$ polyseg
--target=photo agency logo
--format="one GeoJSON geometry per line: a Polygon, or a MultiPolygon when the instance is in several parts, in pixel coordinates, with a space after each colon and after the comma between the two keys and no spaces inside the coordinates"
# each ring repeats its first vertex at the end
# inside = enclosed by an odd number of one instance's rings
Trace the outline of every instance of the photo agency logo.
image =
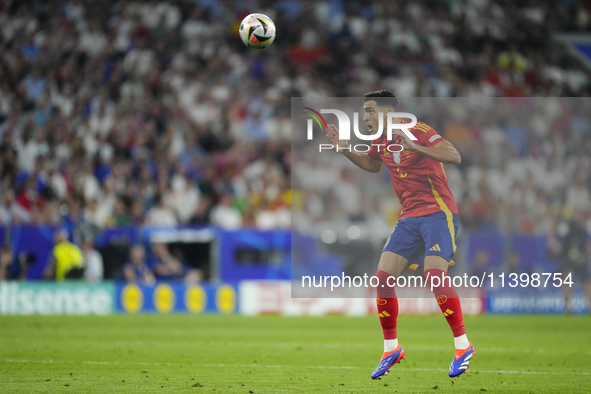
{"type": "MultiPolygon", "coordinates": [[[[309,107],[301,107],[311,112],[304,111],[303,113],[311,117],[307,122],[307,140],[313,140],[314,132],[314,120],[319,127],[321,131],[327,133],[329,127],[327,122],[322,114],[332,114],[337,116],[339,141],[347,141],[351,140],[351,124],[350,117],[343,111],[335,109],[321,109],[317,111],[309,107]]],[[[388,141],[394,140],[393,130],[401,130],[411,140],[415,141],[418,139],[409,131],[418,124],[416,116],[410,113],[400,112],[388,112],[386,115],[386,136],[388,141]],[[409,123],[402,119],[410,119],[409,123]]],[[[382,112],[378,114],[379,123],[377,129],[374,133],[368,134],[361,133],[359,129],[359,112],[353,112],[353,132],[358,139],[364,141],[372,141],[382,137],[384,130],[384,117],[382,112]]],[[[338,152],[343,150],[352,151],[363,153],[369,152],[372,143],[366,144],[363,143],[344,146],[341,146],[328,143],[319,143],[319,152],[335,149],[338,152]]],[[[378,149],[382,149],[381,145],[391,153],[400,152],[404,150],[403,146],[398,144],[376,144],[378,149]]]]}

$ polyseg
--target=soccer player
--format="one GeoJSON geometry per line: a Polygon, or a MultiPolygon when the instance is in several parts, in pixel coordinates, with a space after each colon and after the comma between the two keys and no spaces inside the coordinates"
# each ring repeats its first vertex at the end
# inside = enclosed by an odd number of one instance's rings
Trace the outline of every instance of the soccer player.
{"type": "MultiPolygon", "coordinates": [[[[327,134],[333,145],[352,162],[363,170],[377,174],[385,163],[389,170],[395,191],[403,207],[401,217],[383,249],[378,265],[377,276],[379,280],[376,302],[384,337],[384,352],[378,366],[372,374],[372,379],[377,379],[386,374],[393,365],[401,361],[405,354],[397,340],[397,325],[398,305],[395,288],[395,280],[407,269],[416,270],[424,255],[424,275],[430,288],[432,288],[440,308],[454,334],[455,354],[449,370],[449,377],[458,376],[466,370],[474,353],[474,347],[467,339],[460,302],[456,290],[444,279],[456,249],[455,238],[458,227],[458,211],[448,184],[442,163],[457,164],[461,162],[460,154],[451,143],[442,138],[434,129],[421,121],[409,130],[418,140],[414,141],[400,130],[393,130],[393,140],[388,140],[385,129],[382,136],[372,141],[371,150],[366,154],[349,151],[348,141],[340,140],[337,128],[333,125],[329,125],[327,134]]],[[[396,112],[398,105],[397,97],[389,91],[381,90],[364,95],[364,119],[372,135],[379,125],[379,116],[383,117],[382,125],[386,125],[387,112],[396,112]]],[[[405,122],[401,119],[393,120],[399,124],[405,122]]]]}

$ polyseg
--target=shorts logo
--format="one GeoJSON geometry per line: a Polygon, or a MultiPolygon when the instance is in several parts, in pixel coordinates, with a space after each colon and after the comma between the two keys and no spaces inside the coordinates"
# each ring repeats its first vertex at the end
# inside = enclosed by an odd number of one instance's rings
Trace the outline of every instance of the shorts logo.
{"type": "Polygon", "coordinates": [[[440,252],[441,250],[438,244],[435,245],[431,248],[428,250],[433,251],[438,251],[440,252]]]}
{"type": "Polygon", "coordinates": [[[378,305],[384,305],[388,302],[387,301],[386,299],[376,298],[376,301],[378,305]]]}
{"type": "Polygon", "coordinates": [[[391,237],[392,236],[388,237],[388,239],[387,239],[385,244],[384,247],[385,248],[387,247],[390,241],[391,237]]]}
{"type": "Polygon", "coordinates": [[[437,296],[437,301],[439,305],[440,305],[446,302],[447,300],[447,296],[443,295],[438,297],[437,296]]]}

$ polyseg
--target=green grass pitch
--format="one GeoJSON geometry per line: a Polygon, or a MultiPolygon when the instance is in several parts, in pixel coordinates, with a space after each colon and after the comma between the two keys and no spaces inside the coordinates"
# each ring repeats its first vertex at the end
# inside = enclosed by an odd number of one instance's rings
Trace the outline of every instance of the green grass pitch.
{"type": "Polygon", "coordinates": [[[481,316],[465,318],[468,334],[476,349],[476,355],[467,373],[453,380],[446,376],[453,354],[453,343],[450,330],[442,316],[400,316],[399,321],[399,339],[406,352],[406,358],[381,380],[371,381],[370,376],[382,353],[381,331],[377,317],[284,317],[274,316],[252,317],[230,316],[149,315],[137,316],[114,315],[107,317],[86,317],[0,316],[0,393],[257,393],[576,393],[591,392],[591,319],[586,316],[481,316]]]}

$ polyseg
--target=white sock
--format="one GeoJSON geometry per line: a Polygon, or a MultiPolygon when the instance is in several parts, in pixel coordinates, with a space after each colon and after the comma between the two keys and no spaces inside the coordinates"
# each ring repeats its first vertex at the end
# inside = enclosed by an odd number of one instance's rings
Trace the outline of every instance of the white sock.
{"type": "Polygon", "coordinates": [[[398,346],[398,341],[397,339],[393,339],[391,340],[384,340],[384,352],[394,351],[398,346]]]}
{"type": "Polygon", "coordinates": [[[454,337],[455,350],[456,349],[467,349],[470,345],[470,344],[465,333],[463,335],[456,337],[454,337]]]}

